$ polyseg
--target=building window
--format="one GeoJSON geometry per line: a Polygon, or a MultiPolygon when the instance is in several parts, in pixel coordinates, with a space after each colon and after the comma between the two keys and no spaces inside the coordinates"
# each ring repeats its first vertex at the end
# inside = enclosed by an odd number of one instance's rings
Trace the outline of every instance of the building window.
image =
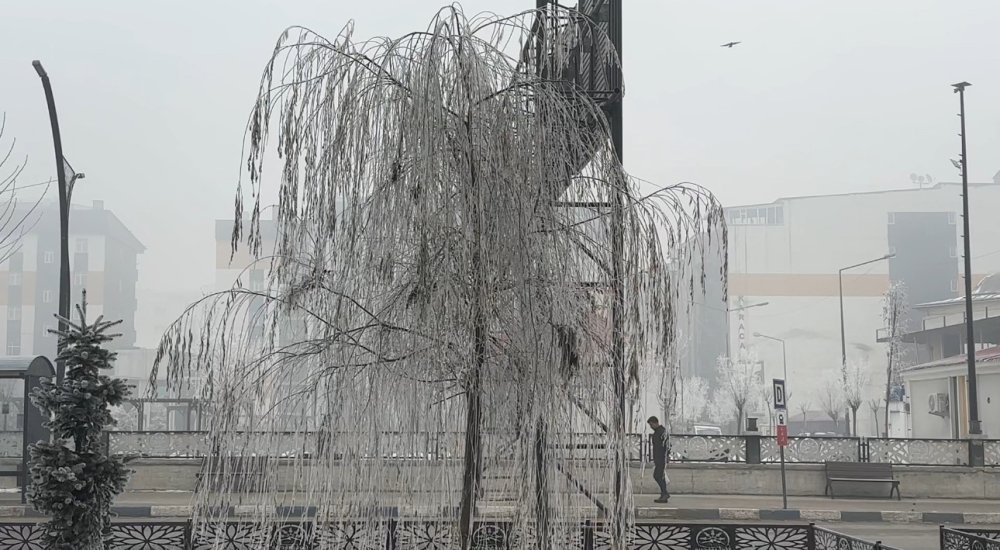
{"type": "Polygon", "coordinates": [[[727,222],[731,225],[784,225],[783,205],[776,205],[775,206],[757,207],[739,208],[727,209],[726,214],[727,222]]]}
{"type": "Polygon", "coordinates": [[[53,251],[44,251],[43,256],[43,263],[46,264],[52,264],[54,261],[54,256],[55,256],[53,251]]]}
{"type": "Polygon", "coordinates": [[[7,355],[19,355],[21,351],[20,345],[11,343],[7,345],[7,355]]]}
{"type": "Polygon", "coordinates": [[[948,212],[948,223],[951,225],[955,225],[957,222],[957,216],[955,212],[948,212]]]}
{"type": "Polygon", "coordinates": [[[52,302],[53,295],[53,291],[49,290],[43,290],[42,293],[42,302],[47,304],[52,302]]]}
{"type": "Polygon", "coordinates": [[[16,321],[21,319],[21,307],[19,306],[12,305],[8,307],[7,314],[7,319],[10,321],[16,321]]]}
{"type": "Polygon", "coordinates": [[[953,278],[950,282],[950,290],[953,292],[958,292],[959,290],[959,285],[957,280],[953,278]]]}
{"type": "Polygon", "coordinates": [[[87,280],[87,275],[82,273],[74,275],[74,284],[77,286],[82,287],[86,286],[87,280]]]}
{"type": "Polygon", "coordinates": [[[22,274],[19,272],[9,272],[8,282],[10,286],[20,286],[22,283],[22,274]]]}
{"type": "Polygon", "coordinates": [[[88,253],[88,243],[86,238],[77,238],[75,241],[75,253],[88,253]]]}
{"type": "Polygon", "coordinates": [[[957,249],[955,246],[951,246],[953,247],[950,247],[949,252],[951,258],[956,258],[958,257],[957,253],[957,249]]]}
{"type": "Polygon", "coordinates": [[[889,212],[887,218],[887,224],[890,225],[894,225],[895,223],[895,213],[889,212]]]}

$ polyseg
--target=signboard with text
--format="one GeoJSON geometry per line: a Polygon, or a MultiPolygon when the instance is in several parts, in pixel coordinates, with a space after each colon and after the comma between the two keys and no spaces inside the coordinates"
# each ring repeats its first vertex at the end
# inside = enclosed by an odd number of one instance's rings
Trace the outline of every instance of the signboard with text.
{"type": "Polygon", "coordinates": [[[777,410],[782,410],[786,409],[786,402],[785,381],[781,379],[773,379],[773,407],[777,410]]]}

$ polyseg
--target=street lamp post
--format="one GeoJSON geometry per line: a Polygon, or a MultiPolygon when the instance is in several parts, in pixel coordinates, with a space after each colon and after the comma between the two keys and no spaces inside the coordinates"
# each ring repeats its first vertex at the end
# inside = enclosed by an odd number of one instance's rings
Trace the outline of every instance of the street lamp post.
{"type": "MultiPolygon", "coordinates": [[[[70,202],[70,194],[73,182],[67,180],[65,157],[63,155],[61,137],[55,103],[50,80],[40,61],[34,60],[32,64],[42,83],[46,99],[53,139],[58,184],[60,223],[60,275],[58,312],[60,317],[58,324],[59,331],[64,333],[68,328],[65,319],[69,319],[70,305],[70,276],[68,236],[70,202]]],[[[58,360],[56,366],[56,380],[61,383],[65,373],[65,361],[58,360]]],[[[62,339],[59,339],[59,351],[62,351],[62,339]]]]}
{"type": "MultiPolygon", "coordinates": [[[[886,254],[884,256],[856,264],[845,267],[839,269],[838,275],[839,293],[840,324],[842,355],[842,382],[846,386],[847,382],[846,343],[844,310],[843,287],[843,273],[848,270],[895,257],[895,254],[886,254]]],[[[851,431],[850,410],[846,412],[845,418],[849,435],[851,431]]]]}
{"type": "Polygon", "coordinates": [[[728,307],[728,303],[727,301],[726,316],[726,355],[728,359],[731,359],[731,329],[730,318],[732,312],[743,311],[752,308],[770,305],[768,301],[763,302],[732,308],[728,307]]]}
{"type": "Polygon", "coordinates": [[[978,400],[973,308],[969,210],[966,138],[965,122],[964,91],[966,87],[972,85],[967,82],[961,82],[953,85],[955,93],[960,96],[961,153],[963,218],[964,268],[966,344],[968,390],[969,430],[969,435],[978,435],[982,434],[978,410],[978,400]]]}
{"type": "MultiPolygon", "coordinates": [[[[758,332],[753,332],[754,337],[766,339],[778,342],[781,344],[782,350],[782,355],[783,377],[787,388],[788,381],[787,372],[786,349],[786,341],[783,339],[762,334],[758,332]]],[[[786,401],[788,393],[786,388],[786,401]]]]}

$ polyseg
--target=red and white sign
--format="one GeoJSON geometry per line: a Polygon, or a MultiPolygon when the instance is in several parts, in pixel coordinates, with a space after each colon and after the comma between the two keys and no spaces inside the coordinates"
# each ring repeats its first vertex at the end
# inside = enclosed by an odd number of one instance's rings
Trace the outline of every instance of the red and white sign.
{"type": "Polygon", "coordinates": [[[777,443],[779,447],[786,447],[788,444],[788,435],[787,426],[783,425],[776,426],[777,443]]]}
{"type": "Polygon", "coordinates": [[[776,423],[776,429],[777,443],[779,447],[784,447],[788,445],[787,425],[786,412],[783,410],[777,410],[775,415],[776,423]]]}

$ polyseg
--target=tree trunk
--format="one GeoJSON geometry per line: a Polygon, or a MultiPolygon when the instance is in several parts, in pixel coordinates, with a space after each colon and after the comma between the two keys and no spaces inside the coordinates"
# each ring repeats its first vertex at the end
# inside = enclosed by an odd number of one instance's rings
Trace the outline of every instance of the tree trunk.
{"type": "Polygon", "coordinates": [[[851,406],[851,418],[852,436],[858,437],[857,424],[857,413],[858,407],[851,406]]]}
{"type": "MultiPolygon", "coordinates": [[[[465,549],[471,548],[471,538],[481,471],[482,436],[480,431],[482,410],[482,396],[481,379],[486,360],[486,340],[487,336],[484,299],[483,297],[485,280],[482,262],[482,219],[483,213],[475,166],[470,164],[470,188],[476,194],[465,199],[471,202],[469,209],[475,242],[472,250],[471,267],[474,283],[472,340],[474,351],[474,357],[472,367],[468,377],[465,437],[465,448],[459,522],[460,548],[465,549]]],[[[466,123],[467,132],[471,127],[471,123],[466,123]]]]}
{"type": "Polygon", "coordinates": [[[893,366],[893,358],[894,352],[892,343],[890,343],[890,347],[887,371],[887,379],[885,391],[885,401],[884,424],[886,432],[886,437],[888,437],[889,415],[889,404],[891,396],[891,390],[893,366]]]}
{"type": "Polygon", "coordinates": [[[547,441],[545,427],[543,419],[538,420],[535,441],[536,483],[536,526],[538,548],[550,548],[549,533],[549,495],[548,488],[546,451],[547,441]]]}
{"type": "Polygon", "coordinates": [[[476,362],[471,372],[467,390],[466,433],[465,441],[463,479],[460,513],[460,532],[461,548],[466,549],[471,547],[472,524],[474,519],[476,499],[481,468],[481,441],[480,422],[482,410],[481,397],[481,372],[482,362],[485,356],[485,347],[483,339],[484,331],[478,315],[475,332],[476,337],[475,346],[476,362]]]}

